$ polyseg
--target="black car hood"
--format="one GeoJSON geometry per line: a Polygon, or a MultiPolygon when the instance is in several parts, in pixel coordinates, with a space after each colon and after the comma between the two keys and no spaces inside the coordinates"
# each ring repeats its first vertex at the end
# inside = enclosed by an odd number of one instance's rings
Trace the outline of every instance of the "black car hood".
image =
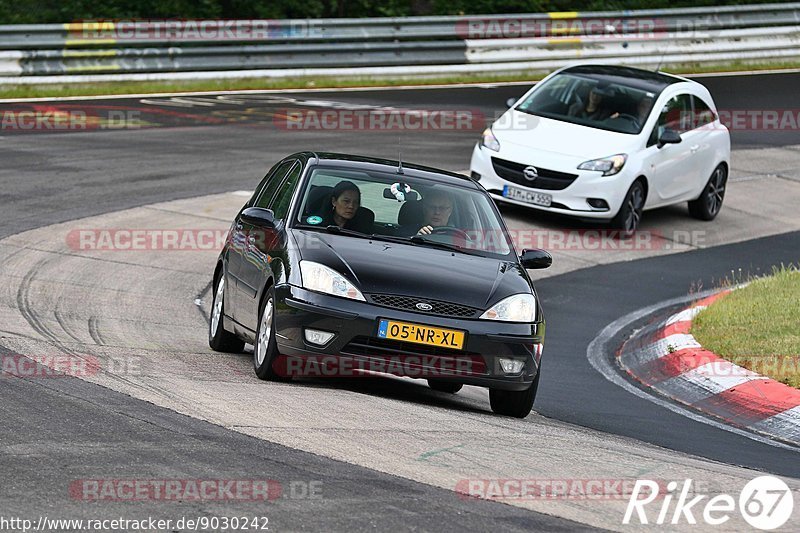
{"type": "Polygon", "coordinates": [[[319,262],[350,278],[364,294],[387,294],[411,296],[427,299],[446,301],[483,309],[512,294],[529,293],[533,290],[526,273],[517,263],[427,247],[303,230],[293,230],[302,259],[319,262]]]}

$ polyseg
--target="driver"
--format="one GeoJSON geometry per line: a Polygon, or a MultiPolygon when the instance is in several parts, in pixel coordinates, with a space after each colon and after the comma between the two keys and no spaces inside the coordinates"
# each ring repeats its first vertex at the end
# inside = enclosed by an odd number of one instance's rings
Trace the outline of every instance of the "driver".
{"type": "Polygon", "coordinates": [[[417,235],[430,235],[435,227],[450,226],[450,219],[453,209],[453,201],[450,195],[442,189],[434,189],[422,199],[423,222],[423,226],[418,230],[417,235]]]}
{"type": "Polygon", "coordinates": [[[606,106],[604,99],[607,93],[595,85],[590,91],[587,102],[576,101],[568,110],[568,115],[579,118],[597,121],[603,121],[611,115],[611,111],[606,106]]]}

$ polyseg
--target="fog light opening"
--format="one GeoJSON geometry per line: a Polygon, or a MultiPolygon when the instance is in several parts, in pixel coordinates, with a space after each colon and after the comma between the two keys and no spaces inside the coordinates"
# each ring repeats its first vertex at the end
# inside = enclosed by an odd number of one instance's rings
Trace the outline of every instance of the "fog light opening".
{"type": "Polygon", "coordinates": [[[503,358],[499,358],[499,363],[503,372],[506,374],[515,374],[519,373],[523,370],[524,366],[524,361],[522,360],[511,359],[503,358]]]}
{"type": "Polygon", "coordinates": [[[328,343],[335,335],[335,333],[318,330],[310,329],[305,329],[304,333],[305,339],[308,343],[315,345],[322,346],[328,343]]]}
{"type": "Polygon", "coordinates": [[[470,176],[472,180],[476,181],[480,181],[482,176],[478,173],[472,170],[470,176]]]}
{"type": "Polygon", "coordinates": [[[606,200],[595,198],[590,198],[586,200],[592,208],[596,210],[609,210],[609,205],[606,200]]]}

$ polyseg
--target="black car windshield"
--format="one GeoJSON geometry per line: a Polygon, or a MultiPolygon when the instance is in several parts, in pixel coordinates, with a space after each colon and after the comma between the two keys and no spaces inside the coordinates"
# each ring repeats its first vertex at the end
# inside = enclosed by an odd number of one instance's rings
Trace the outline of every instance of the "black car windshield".
{"type": "Polygon", "coordinates": [[[519,111],[565,122],[626,134],[639,134],[654,105],[657,93],[641,86],[637,87],[635,81],[626,85],[625,78],[616,77],[611,81],[603,77],[565,72],[554,76],[539,86],[514,109],[519,111]]]}
{"type": "Polygon", "coordinates": [[[335,168],[315,167],[301,192],[301,200],[294,227],[334,232],[356,238],[355,232],[417,246],[428,246],[490,257],[508,259],[514,254],[511,241],[488,195],[477,189],[446,184],[394,173],[335,168]]]}

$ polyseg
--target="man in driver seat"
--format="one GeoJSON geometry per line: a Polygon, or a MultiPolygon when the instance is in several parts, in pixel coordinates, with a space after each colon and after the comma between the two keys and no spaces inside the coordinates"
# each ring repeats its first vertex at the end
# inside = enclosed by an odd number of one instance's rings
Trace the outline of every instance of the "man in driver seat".
{"type": "Polygon", "coordinates": [[[422,200],[423,225],[417,232],[418,235],[428,235],[432,233],[433,229],[439,227],[450,226],[450,219],[453,209],[453,201],[449,194],[443,190],[432,189],[422,200]]]}

